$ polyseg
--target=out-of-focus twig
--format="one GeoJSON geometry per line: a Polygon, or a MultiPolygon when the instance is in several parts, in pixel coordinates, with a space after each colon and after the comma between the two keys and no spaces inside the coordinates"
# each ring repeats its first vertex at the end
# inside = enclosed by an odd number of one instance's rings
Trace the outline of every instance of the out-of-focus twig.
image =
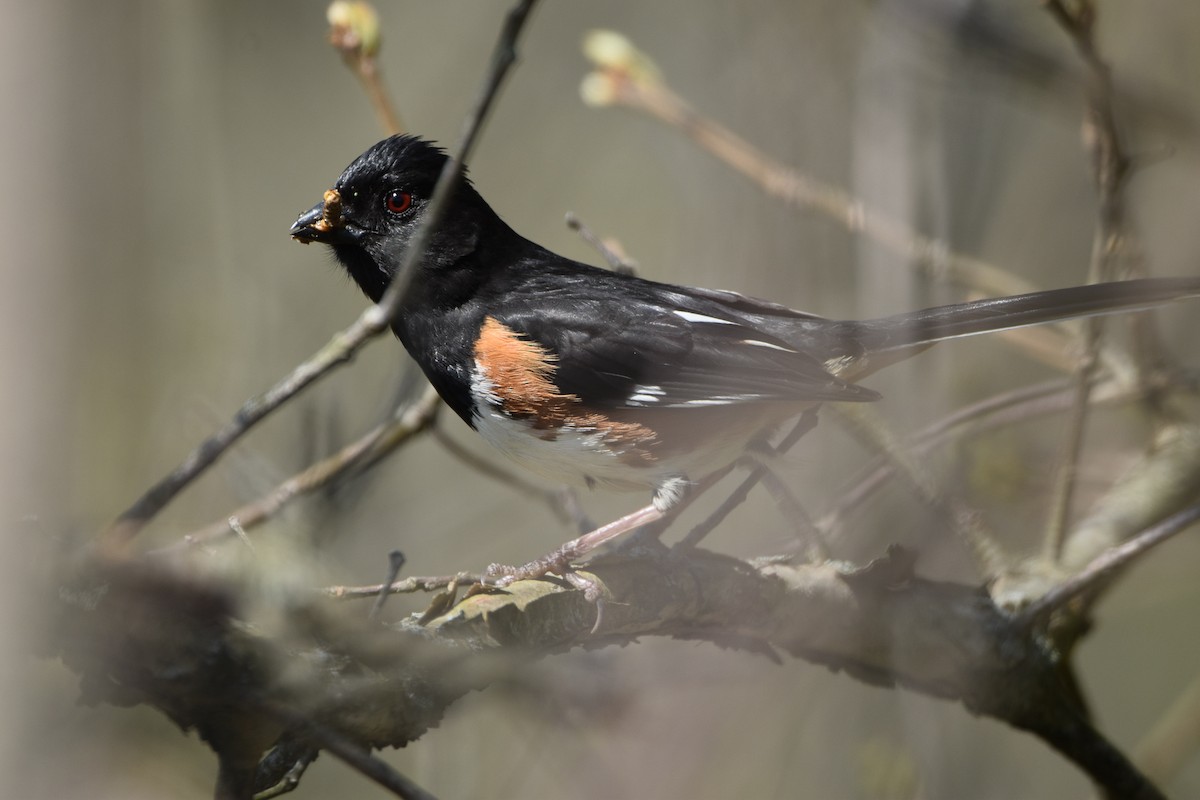
{"type": "Polygon", "coordinates": [[[1200,520],[1200,505],[1195,505],[1176,514],[1139,535],[1102,553],[1080,571],[1058,585],[1022,610],[1017,620],[1024,626],[1031,626],[1042,620],[1052,612],[1093,589],[1113,575],[1116,571],[1130,563],[1150,549],[1166,541],[1200,520]]]}
{"type": "MultiPolygon", "coordinates": [[[[1091,282],[1112,280],[1124,274],[1146,275],[1146,267],[1125,209],[1125,188],[1131,173],[1131,159],[1126,155],[1116,120],[1111,70],[1096,47],[1095,29],[1098,12],[1094,0],[1041,0],[1045,8],[1071,40],[1085,68],[1086,105],[1080,135],[1090,163],[1097,195],[1098,211],[1089,276],[1091,282]]],[[[1064,442],[1061,466],[1056,480],[1043,553],[1051,560],[1061,559],[1082,450],[1092,380],[1097,366],[1103,323],[1098,317],[1084,321],[1083,349],[1076,372],[1075,399],[1064,442]]],[[[1154,374],[1169,368],[1169,359],[1153,325],[1153,316],[1145,312],[1130,318],[1135,343],[1134,366],[1141,384],[1150,385],[1154,374]]]]}
{"type": "Polygon", "coordinates": [[[360,586],[348,586],[342,585],[325,587],[321,591],[332,599],[361,599],[378,597],[381,593],[400,594],[439,591],[453,584],[467,585],[481,582],[484,577],[480,574],[461,572],[454,575],[442,576],[415,576],[388,583],[360,586]]]}
{"type": "Polygon", "coordinates": [[[1171,706],[1134,750],[1133,760],[1149,779],[1162,784],[1167,783],[1200,746],[1200,677],[1197,677],[1175,700],[1171,706]]]}
{"type": "MultiPolygon", "coordinates": [[[[795,538],[805,553],[807,560],[811,562],[818,562],[826,560],[832,556],[832,552],[821,530],[817,528],[811,516],[795,496],[788,485],[775,473],[769,459],[761,464],[761,483],[774,500],[780,514],[794,532],[795,538]]],[[[770,455],[775,457],[775,452],[771,450],[770,455]]],[[[760,474],[757,469],[754,474],[760,474]]]]}
{"type": "Polygon", "coordinates": [[[582,532],[586,532],[591,527],[571,489],[566,487],[557,490],[544,488],[524,478],[513,471],[502,467],[480,456],[461,445],[445,433],[440,427],[435,427],[434,436],[447,452],[472,469],[524,495],[541,501],[560,521],[571,525],[582,532]]]}
{"type": "MultiPolygon", "coordinates": [[[[766,467],[758,466],[753,469],[748,477],[743,480],[708,517],[693,527],[679,543],[680,547],[695,547],[736,508],[744,502],[753,488],[762,480],[766,467]]],[[[803,413],[792,428],[774,449],[775,456],[783,456],[795,446],[803,436],[812,431],[818,422],[817,409],[813,408],[803,413]]],[[[819,546],[828,552],[828,545],[822,541],[819,546]]]]}
{"type": "MultiPolygon", "coordinates": [[[[1122,189],[1128,169],[1128,162],[1123,155],[1113,116],[1111,78],[1109,69],[1096,50],[1093,35],[1096,11],[1092,0],[1078,0],[1071,9],[1061,0],[1043,0],[1043,5],[1073,41],[1087,68],[1087,107],[1082,129],[1084,145],[1090,158],[1099,202],[1099,216],[1089,273],[1089,282],[1111,279],[1116,271],[1116,258],[1120,243],[1119,234],[1124,226],[1122,189]]],[[[1103,326],[1099,319],[1085,320],[1085,335],[1075,377],[1075,395],[1063,445],[1063,453],[1055,483],[1043,554],[1053,562],[1061,556],[1083,443],[1090,387],[1097,365],[1096,356],[1103,326]]]]}
{"type": "Polygon", "coordinates": [[[226,519],[213,523],[186,536],[181,544],[157,550],[153,554],[165,554],[182,547],[194,546],[259,526],[273,517],[295,500],[319,490],[352,471],[373,465],[416,435],[427,430],[434,422],[441,407],[440,399],[433,387],[427,387],[416,401],[399,409],[391,419],[377,426],[356,441],[347,445],[337,452],[287,479],[266,495],[232,512],[226,519]]]}
{"type": "Polygon", "coordinates": [[[377,59],[381,41],[381,35],[378,17],[371,3],[358,1],[338,0],[328,6],[327,19],[330,26],[329,39],[334,48],[338,50],[346,64],[361,82],[383,128],[391,135],[405,131],[403,125],[383,85],[377,59]]]}
{"type": "MultiPolygon", "coordinates": [[[[766,156],[749,142],[692,108],[672,90],[653,61],[621,34],[600,30],[587,35],[583,49],[596,68],[585,77],[580,89],[585,103],[600,107],[616,105],[643,112],[683,133],[709,152],[759,185],[766,193],[800,208],[817,211],[903,256],[933,280],[945,279],[992,297],[1036,291],[1037,287],[1011,272],[977,258],[953,251],[947,243],[924,235],[867,207],[863,202],[840,188],[820,182],[766,156]]],[[[1005,333],[1005,339],[1026,346],[1039,360],[1048,360],[1047,333],[1005,333]]],[[[1077,341],[1084,330],[1079,322],[1067,320],[1049,326],[1077,341]]],[[[1114,356],[1103,350],[1099,358],[1111,368],[1114,356]]],[[[1061,366],[1061,358],[1049,359],[1055,367],[1061,366]]]]}
{"type": "MultiPolygon", "coordinates": [[[[396,582],[398,575],[406,560],[401,550],[392,550],[389,554],[389,563],[386,580],[383,585],[388,588],[396,582]]],[[[369,618],[373,620],[377,619],[382,611],[390,592],[385,589],[381,589],[369,613],[369,618]]]]}
{"type": "Polygon", "coordinates": [[[290,728],[301,728],[313,742],[363,775],[386,789],[392,794],[404,800],[437,800],[436,797],[381,759],[372,755],[370,751],[337,731],[320,724],[293,710],[277,704],[263,704],[262,710],[284,723],[290,728]]]}
{"type": "Polygon", "coordinates": [[[572,212],[568,212],[565,217],[565,221],[568,227],[578,233],[583,240],[594,248],[605,260],[614,272],[626,274],[636,274],[637,263],[631,260],[622,252],[615,248],[607,241],[602,239],[586,226],[578,216],[572,212]]]}
{"type": "MultiPolygon", "coordinates": [[[[1064,380],[1055,380],[1007,392],[984,399],[936,421],[907,439],[904,447],[915,456],[923,456],[952,437],[967,436],[980,431],[992,429],[996,424],[1008,424],[1066,408],[1069,401],[1062,393],[1068,388],[1064,380]]],[[[823,530],[834,531],[851,511],[858,507],[894,473],[894,466],[885,456],[877,456],[871,463],[867,464],[849,484],[851,488],[842,493],[837,502],[817,523],[823,530]]]]}
{"type": "Polygon", "coordinates": [[[1070,517],[1070,512],[1076,486],[1080,459],[1082,452],[1092,384],[1096,373],[1097,361],[1096,356],[1099,345],[1102,323],[1095,317],[1084,321],[1086,332],[1075,375],[1071,410],[1067,417],[1066,432],[1062,447],[1062,454],[1055,477],[1044,543],[1044,556],[1052,562],[1060,560],[1070,517]]]}
{"type": "Polygon", "coordinates": [[[1200,425],[1182,422],[1157,432],[1150,447],[1118,477],[1102,496],[1092,503],[1088,515],[1073,526],[1059,563],[1067,572],[1078,572],[1107,550],[1135,536],[1194,504],[1200,496],[1200,425]]]}
{"type": "Polygon", "coordinates": [[[1007,560],[994,536],[984,523],[981,516],[960,500],[949,496],[941,489],[937,482],[889,428],[874,409],[862,405],[834,404],[831,409],[842,426],[863,443],[888,461],[897,476],[902,477],[912,493],[928,507],[939,514],[955,533],[961,537],[983,575],[990,577],[997,575],[1007,566],[1007,560]]]}
{"type": "Polygon", "coordinates": [[[296,761],[293,765],[274,786],[255,794],[253,800],[271,800],[289,793],[297,789],[304,774],[316,758],[316,751],[310,751],[296,761]]]}
{"type": "Polygon", "coordinates": [[[736,134],[691,108],[666,82],[658,68],[625,37],[612,31],[593,31],[584,42],[584,50],[596,69],[585,77],[580,90],[585,102],[594,106],[617,105],[643,112],[676,129],[760,186],[765,192],[795,206],[824,214],[856,233],[865,235],[916,264],[927,275],[938,280],[944,278],[995,296],[1036,291],[1035,286],[998,267],[952,250],[946,243],[923,235],[867,207],[862,201],[839,188],[815,180],[773,160],[736,134]]]}

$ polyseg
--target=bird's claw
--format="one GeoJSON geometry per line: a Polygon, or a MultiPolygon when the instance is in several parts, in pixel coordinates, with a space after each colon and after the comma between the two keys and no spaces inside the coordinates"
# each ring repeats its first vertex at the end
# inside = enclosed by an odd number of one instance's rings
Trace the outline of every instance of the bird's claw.
{"type": "Polygon", "coordinates": [[[605,589],[599,581],[580,573],[565,559],[560,550],[549,555],[521,566],[511,566],[492,563],[484,570],[483,577],[485,585],[497,588],[505,588],[520,580],[535,580],[552,574],[561,578],[569,585],[583,594],[585,600],[596,607],[596,618],[590,633],[595,634],[602,624],[605,601],[605,589]]]}

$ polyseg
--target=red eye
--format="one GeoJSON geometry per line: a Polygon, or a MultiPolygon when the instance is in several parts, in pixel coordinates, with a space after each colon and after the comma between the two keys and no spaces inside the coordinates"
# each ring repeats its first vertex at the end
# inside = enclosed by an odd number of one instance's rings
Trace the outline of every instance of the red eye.
{"type": "Polygon", "coordinates": [[[412,205],[412,194],[399,190],[393,190],[386,198],[386,207],[389,212],[395,214],[401,214],[407,211],[412,205]]]}

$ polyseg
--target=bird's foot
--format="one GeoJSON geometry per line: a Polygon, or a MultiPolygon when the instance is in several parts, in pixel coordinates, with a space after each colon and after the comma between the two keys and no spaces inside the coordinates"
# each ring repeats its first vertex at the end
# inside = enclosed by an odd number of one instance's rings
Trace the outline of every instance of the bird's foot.
{"type": "Polygon", "coordinates": [[[534,580],[551,574],[559,576],[573,588],[581,592],[587,602],[596,607],[596,617],[590,633],[595,634],[602,625],[606,595],[604,587],[599,581],[579,573],[570,562],[581,555],[576,547],[571,547],[579,540],[574,540],[541,558],[521,566],[490,564],[484,573],[484,584],[501,588],[522,580],[534,580]]]}

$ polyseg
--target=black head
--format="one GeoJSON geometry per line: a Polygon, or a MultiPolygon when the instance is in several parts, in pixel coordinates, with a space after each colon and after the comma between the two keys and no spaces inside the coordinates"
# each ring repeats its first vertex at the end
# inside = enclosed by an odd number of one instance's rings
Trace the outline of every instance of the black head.
{"type": "MultiPolygon", "coordinates": [[[[426,212],[432,193],[448,157],[440,148],[413,135],[396,135],[375,144],[348,166],[322,201],[300,216],[291,228],[291,235],[302,242],[318,241],[332,247],[339,261],[372,301],[378,301],[402,262],[407,249],[426,212]]],[[[503,225],[465,179],[422,258],[422,268],[452,272],[465,265],[478,246],[483,231],[503,225]]]]}

